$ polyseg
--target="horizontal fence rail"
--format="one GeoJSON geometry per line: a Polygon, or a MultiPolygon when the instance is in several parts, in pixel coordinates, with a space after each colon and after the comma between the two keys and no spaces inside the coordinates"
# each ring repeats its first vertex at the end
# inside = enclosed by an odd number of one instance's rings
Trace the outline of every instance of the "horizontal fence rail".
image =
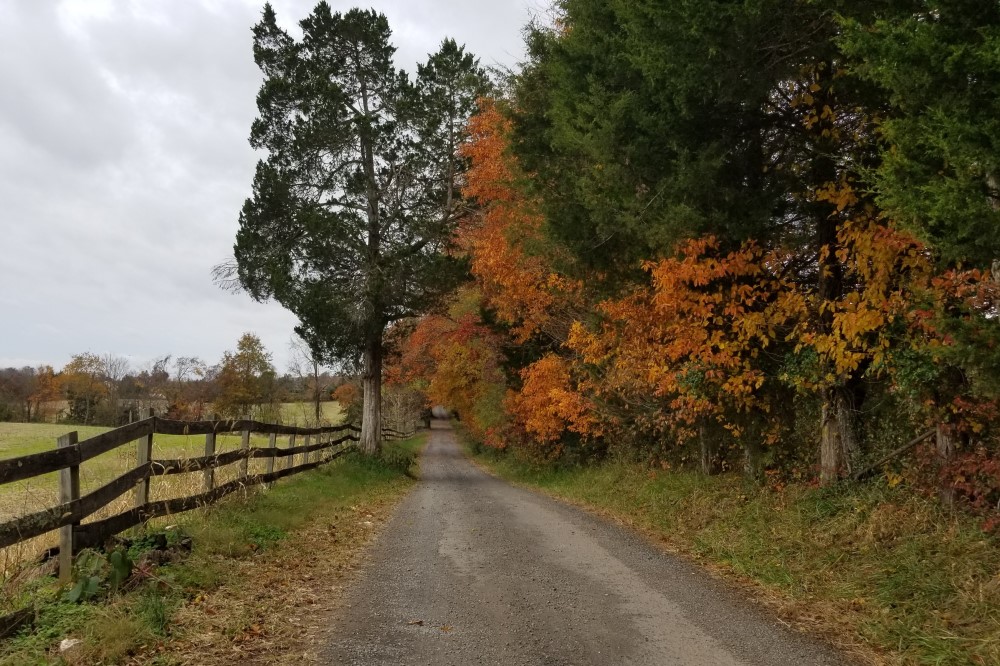
{"type": "Polygon", "coordinates": [[[316,468],[333,460],[350,451],[354,447],[342,448],[331,455],[323,459],[268,473],[246,476],[216,487],[209,491],[193,496],[153,502],[130,510],[109,518],[80,526],[74,530],[74,547],[78,549],[98,547],[111,535],[116,534],[153,518],[184,512],[213,503],[233,492],[252,486],[275,481],[281,478],[316,468]]]}
{"type": "MultiPolygon", "coordinates": [[[[0,485],[59,471],[60,505],[0,523],[0,549],[60,529],[60,545],[49,554],[59,553],[60,579],[68,579],[71,573],[72,554],[81,549],[100,546],[110,537],[153,518],[188,511],[214,502],[240,489],[270,483],[282,478],[319,467],[356,448],[360,429],[352,424],[312,428],[289,426],[246,420],[180,421],[151,417],[78,442],[74,433],[61,437],[55,450],[0,461],[0,485]],[[137,465],[94,491],[81,496],[79,489],[79,471],[81,463],[137,441],[137,465]],[[149,481],[154,477],[193,472],[204,473],[203,492],[192,496],[149,502],[149,481]],[[152,459],[154,434],[205,435],[205,456],[185,459],[152,459]],[[135,492],[135,507],[119,514],[86,524],[81,522],[131,490],[135,492]],[[216,435],[241,433],[240,448],[224,453],[215,453],[216,435]],[[220,485],[215,484],[214,470],[232,464],[240,464],[238,478],[220,485]],[[266,472],[257,474],[248,474],[248,461],[258,458],[266,460],[266,472]],[[251,446],[251,434],[269,434],[267,447],[251,446]],[[278,435],[288,437],[288,447],[278,447],[278,435]],[[296,445],[296,437],[303,437],[304,444],[296,445]],[[302,463],[294,464],[300,455],[302,463]]],[[[390,428],[382,428],[382,439],[403,439],[413,436],[390,428]]]]}
{"type": "Polygon", "coordinates": [[[92,458],[130,443],[139,438],[153,434],[188,435],[213,434],[225,434],[244,431],[254,433],[284,435],[310,435],[347,430],[360,433],[360,428],[351,424],[321,428],[306,428],[279,425],[246,420],[210,421],[178,421],[152,417],[110,431],[73,445],[58,449],[0,461],[0,485],[30,478],[80,464],[92,458]]]}

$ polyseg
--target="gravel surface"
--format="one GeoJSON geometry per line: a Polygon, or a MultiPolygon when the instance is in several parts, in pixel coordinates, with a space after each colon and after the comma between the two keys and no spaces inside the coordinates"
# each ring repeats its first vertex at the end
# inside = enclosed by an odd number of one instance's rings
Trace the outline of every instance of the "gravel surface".
{"type": "Polygon", "coordinates": [[[436,422],[421,462],[421,482],[401,506],[372,549],[361,576],[348,591],[345,606],[321,659],[328,664],[361,665],[390,664],[614,665],[623,664],[705,666],[799,666],[848,664],[830,649],[786,629],[692,565],[661,552],[634,534],[582,511],[489,476],[465,459],[447,426],[436,422]]]}

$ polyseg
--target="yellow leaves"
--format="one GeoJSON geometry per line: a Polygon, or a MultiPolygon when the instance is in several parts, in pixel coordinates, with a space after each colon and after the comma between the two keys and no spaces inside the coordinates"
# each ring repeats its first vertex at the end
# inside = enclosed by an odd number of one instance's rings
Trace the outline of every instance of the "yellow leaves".
{"type": "MultiPolygon", "coordinates": [[[[828,385],[838,382],[865,367],[872,373],[885,372],[887,352],[891,345],[892,324],[912,309],[914,290],[925,289],[933,268],[921,244],[910,236],[869,216],[871,210],[864,208],[839,227],[836,245],[824,248],[820,255],[820,261],[827,264],[831,253],[837,259],[844,283],[855,286],[835,299],[824,301],[814,298],[812,304],[816,317],[812,320],[806,318],[795,336],[797,352],[809,348],[818,354],[822,365],[828,369],[822,380],[828,385]]],[[[837,185],[829,185],[817,193],[818,198],[833,202],[843,201],[846,191],[854,192],[849,181],[843,178],[837,185]]]]}
{"type": "Polygon", "coordinates": [[[840,181],[828,183],[816,189],[814,193],[815,200],[834,204],[838,212],[842,212],[846,209],[854,206],[858,204],[859,199],[852,183],[854,179],[844,176],[840,181]]]}

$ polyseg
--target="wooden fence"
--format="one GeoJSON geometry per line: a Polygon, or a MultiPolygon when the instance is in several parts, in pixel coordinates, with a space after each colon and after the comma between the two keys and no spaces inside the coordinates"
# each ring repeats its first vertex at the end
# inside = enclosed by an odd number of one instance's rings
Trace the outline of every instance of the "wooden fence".
{"type": "MultiPolygon", "coordinates": [[[[59,530],[59,577],[64,580],[70,579],[73,554],[83,548],[100,546],[110,537],[152,518],[187,511],[213,502],[241,488],[267,483],[320,466],[355,448],[360,428],[350,424],[329,427],[305,428],[257,422],[248,420],[178,421],[151,416],[144,419],[79,442],[75,431],[60,437],[54,450],[0,461],[0,485],[59,471],[59,505],[0,524],[0,548],[16,544],[50,531],[59,530]],[[137,463],[134,468],[86,495],[80,495],[80,467],[85,461],[134,442],[136,443],[137,463]],[[154,476],[203,472],[203,492],[193,496],[149,502],[150,481],[154,476]],[[152,459],[154,434],[205,435],[204,456],[190,459],[152,459]],[[81,522],[129,491],[136,493],[133,508],[111,517],[85,524],[81,522]],[[240,448],[229,452],[216,454],[216,436],[228,433],[241,433],[240,448]],[[225,484],[215,485],[215,469],[232,464],[239,464],[238,478],[225,484]],[[266,472],[259,474],[248,474],[249,459],[266,458],[266,472]],[[251,446],[251,433],[269,434],[267,448],[251,446]],[[288,447],[278,447],[278,436],[288,436],[288,447]],[[296,437],[303,437],[304,444],[296,445],[296,437]],[[301,456],[302,463],[296,465],[296,456],[301,456]]],[[[406,434],[386,428],[382,437],[389,439],[406,438],[406,434]]]]}

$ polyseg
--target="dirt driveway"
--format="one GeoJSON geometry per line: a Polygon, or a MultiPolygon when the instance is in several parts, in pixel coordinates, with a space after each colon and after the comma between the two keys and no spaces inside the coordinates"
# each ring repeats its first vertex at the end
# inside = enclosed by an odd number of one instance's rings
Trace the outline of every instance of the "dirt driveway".
{"type": "Polygon", "coordinates": [[[486,475],[464,458],[450,430],[436,423],[421,463],[421,482],[399,508],[366,560],[363,573],[347,591],[346,605],[334,626],[329,644],[318,652],[322,662],[347,665],[404,664],[465,665],[479,664],[743,666],[803,666],[847,663],[824,646],[789,631],[690,564],[663,553],[627,531],[581,511],[486,475]]]}

